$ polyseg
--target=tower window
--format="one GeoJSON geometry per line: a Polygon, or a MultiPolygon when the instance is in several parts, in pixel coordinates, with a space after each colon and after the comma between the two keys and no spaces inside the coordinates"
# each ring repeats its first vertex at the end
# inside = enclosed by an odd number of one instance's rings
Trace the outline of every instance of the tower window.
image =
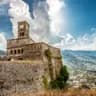
{"type": "Polygon", "coordinates": [[[19,34],[21,35],[19,36],[24,36],[24,32],[23,32],[19,34]]]}

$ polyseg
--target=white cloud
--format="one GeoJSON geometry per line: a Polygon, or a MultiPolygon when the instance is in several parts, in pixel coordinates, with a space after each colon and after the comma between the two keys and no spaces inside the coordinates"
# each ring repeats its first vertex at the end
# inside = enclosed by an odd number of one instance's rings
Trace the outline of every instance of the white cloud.
{"type": "Polygon", "coordinates": [[[61,32],[62,28],[62,25],[65,23],[62,21],[63,17],[62,12],[63,12],[62,8],[65,6],[64,1],[58,0],[54,0],[54,2],[51,0],[47,0],[47,2],[42,0],[41,2],[41,0],[36,4],[35,5],[33,12],[35,18],[33,20],[31,17],[29,10],[29,5],[22,0],[10,0],[10,4],[9,15],[13,18],[10,18],[11,21],[13,25],[13,32],[15,37],[17,37],[17,22],[23,20],[27,20],[30,24],[31,28],[30,29],[30,36],[33,40],[38,41],[50,42],[50,38],[54,37],[61,32]],[[49,7],[49,11],[48,9],[49,7]]]}
{"type": "Polygon", "coordinates": [[[4,33],[0,32],[0,50],[6,50],[6,44],[7,40],[6,39],[4,33]]]}
{"type": "Polygon", "coordinates": [[[54,44],[54,46],[62,49],[63,50],[96,50],[96,33],[94,33],[91,35],[86,34],[80,37],[76,38],[75,38],[70,34],[68,34],[63,37],[64,36],[59,36],[61,39],[62,40],[58,43],[54,44]]]}
{"type": "Polygon", "coordinates": [[[29,5],[22,0],[11,0],[10,3],[9,15],[13,18],[10,18],[11,21],[13,25],[13,32],[15,37],[17,37],[17,30],[18,32],[17,28],[18,30],[17,26],[17,22],[20,21],[25,20],[29,22],[31,27],[30,28],[30,36],[33,40],[38,41],[43,41],[48,42],[48,35],[46,34],[49,34],[49,21],[47,11],[47,5],[45,1],[42,1],[38,2],[38,3],[34,9],[33,13],[35,18],[33,20],[31,17],[29,10],[29,5]]]}
{"type": "MultiPolygon", "coordinates": [[[[47,11],[48,13],[48,7],[46,2],[45,1],[41,1],[39,2],[38,2],[36,6],[35,5],[35,9],[34,7],[33,10],[34,18],[32,24],[32,30],[31,28],[32,32],[31,35],[35,34],[34,33],[38,36],[38,40],[36,41],[41,41],[48,42],[50,36],[50,32],[49,28],[50,30],[49,25],[49,17],[47,11]]],[[[35,39],[35,37],[32,38],[35,39]]]]}
{"type": "MultiPolygon", "coordinates": [[[[49,8],[48,15],[49,13],[50,23],[50,30],[52,34],[56,34],[56,35],[60,33],[62,29],[62,25],[65,23],[63,21],[64,17],[62,13],[64,12],[63,8],[65,7],[65,4],[63,0],[47,0],[47,1],[49,8]]],[[[64,26],[63,25],[63,27],[64,27],[64,26]]]]}
{"type": "Polygon", "coordinates": [[[38,2],[34,9],[33,13],[34,15],[34,19],[32,19],[29,11],[29,7],[28,4],[21,0],[11,0],[10,3],[9,15],[12,17],[11,19],[13,26],[13,32],[15,37],[17,37],[17,22],[23,20],[27,20],[30,24],[31,28],[30,29],[30,35],[33,40],[38,41],[50,42],[52,39],[52,35],[56,40],[56,38],[60,38],[62,40],[58,43],[54,43],[54,46],[58,47],[62,49],[77,50],[96,50],[96,28],[92,28],[91,30],[93,34],[91,36],[87,34],[86,34],[83,36],[76,38],[69,33],[65,33],[65,34],[61,36],[62,29],[64,26],[62,28],[62,26],[64,23],[64,21],[62,21],[64,18],[62,12],[65,11],[61,9],[65,7],[64,1],[62,0],[47,0],[47,4],[45,1],[42,1],[38,2]],[[48,9],[48,5],[49,7],[49,12],[48,9]]]}
{"type": "Polygon", "coordinates": [[[9,1],[10,0],[0,0],[0,5],[7,4],[9,1]]]}
{"type": "Polygon", "coordinates": [[[29,22],[29,23],[33,21],[32,20],[29,12],[29,7],[26,3],[21,0],[10,0],[10,4],[9,2],[10,7],[9,11],[8,11],[11,18],[10,19],[12,23],[13,29],[13,33],[15,37],[17,37],[18,27],[17,28],[17,23],[18,21],[22,21],[25,20],[29,22]]]}

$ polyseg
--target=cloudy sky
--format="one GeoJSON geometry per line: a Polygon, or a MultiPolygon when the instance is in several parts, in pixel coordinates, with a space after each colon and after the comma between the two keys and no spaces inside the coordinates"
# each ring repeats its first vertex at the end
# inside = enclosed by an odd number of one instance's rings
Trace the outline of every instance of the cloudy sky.
{"type": "Polygon", "coordinates": [[[31,26],[30,31],[30,37],[36,41],[36,42],[41,41],[43,41],[52,45],[61,48],[63,51],[64,49],[71,50],[96,50],[96,7],[96,0],[0,0],[0,50],[6,50],[6,43],[7,39],[12,38],[16,38],[17,36],[17,22],[20,21],[25,20],[29,22],[31,26]]]}

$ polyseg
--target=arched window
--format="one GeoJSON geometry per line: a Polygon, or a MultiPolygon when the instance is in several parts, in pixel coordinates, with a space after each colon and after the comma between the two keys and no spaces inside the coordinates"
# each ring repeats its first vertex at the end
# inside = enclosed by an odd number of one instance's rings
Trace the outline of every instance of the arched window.
{"type": "Polygon", "coordinates": [[[18,49],[18,54],[20,54],[20,49],[18,49]]]}
{"type": "Polygon", "coordinates": [[[22,48],[21,51],[22,55],[24,51],[22,48]]]}
{"type": "Polygon", "coordinates": [[[16,50],[14,50],[14,54],[16,54],[16,50]]]}

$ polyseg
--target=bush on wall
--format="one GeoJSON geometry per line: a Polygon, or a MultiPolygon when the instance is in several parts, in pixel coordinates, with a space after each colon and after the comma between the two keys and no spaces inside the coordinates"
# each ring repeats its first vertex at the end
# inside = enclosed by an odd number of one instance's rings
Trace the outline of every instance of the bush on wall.
{"type": "Polygon", "coordinates": [[[69,78],[69,74],[67,70],[67,67],[66,66],[62,66],[61,71],[60,69],[60,74],[56,79],[56,80],[51,81],[50,84],[51,88],[56,89],[63,89],[65,87],[66,83],[69,78]]]}

